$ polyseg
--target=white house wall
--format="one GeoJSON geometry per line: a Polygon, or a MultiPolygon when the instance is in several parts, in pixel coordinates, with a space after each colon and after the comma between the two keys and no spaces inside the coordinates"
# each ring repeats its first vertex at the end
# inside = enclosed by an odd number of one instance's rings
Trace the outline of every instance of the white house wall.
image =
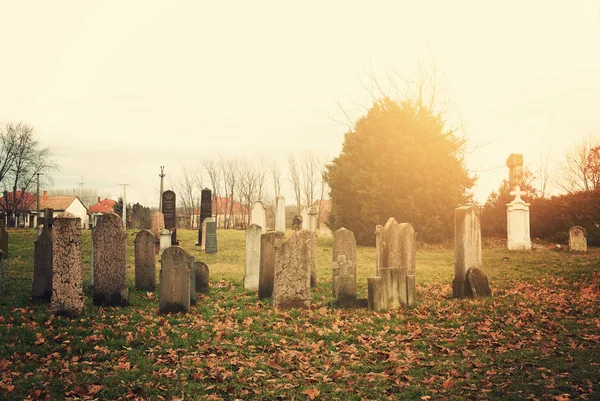
{"type": "Polygon", "coordinates": [[[88,219],[87,210],[83,204],[77,198],[66,208],[65,212],[69,213],[81,219],[81,228],[86,229],[88,226],[88,219]]]}

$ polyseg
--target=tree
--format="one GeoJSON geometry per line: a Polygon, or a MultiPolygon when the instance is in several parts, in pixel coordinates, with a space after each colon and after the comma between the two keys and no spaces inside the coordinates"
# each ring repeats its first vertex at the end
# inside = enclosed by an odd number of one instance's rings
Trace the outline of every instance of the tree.
{"type": "Polygon", "coordinates": [[[474,178],[470,177],[465,167],[463,158],[465,141],[455,135],[453,130],[445,129],[442,117],[431,109],[410,101],[396,101],[387,96],[375,101],[366,115],[357,121],[353,129],[346,133],[341,154],[326,167],[325,178],[331,190],[330,195],[332,203],[329,224],[333,229],[344,227],[353,231],[359,244],[374,244],[375,226],[386,222],[389,217],[395,217],[397,221],[411,223],[419,234],[419,238],[428,241],[437,241],[452,235],[454,209],[471,198],[467,192],[474,185],[474,178]]]}
{"type": "Polygon", "coordinates": [[[600,171],[597,169],[593,149],[597,148],[600,144],[596,138],[588,137],[578,142],[566,152],[565,159],[561,165],[561,174],[556,185],[568,193],[572,193],[580,191],[586,191],[600,189],[600,171]]]}
{"type": "MultiPolygon", "coordinates": [[[[131,214],[128,214],[128,217],[131,216],[130,219],[132,227],[136,229],[151,229],[151,215],[152,213],[149,207],[145,207],[138,203],[135,203],[131,208],[131,214]]],[[[120,211],[122,212],[122,198],[120,211]]]]}
{"type": "MultiPolygon", "coordinates": [[[[178,196],[178,203],[182,208],[184,216],[186,222],[192,223],[192,215],[194,211],[199,209],[200,205],[200,195],[202,188],[202,178],[193,167],[181,165],[181,176],[174,186],[178,196]]],[[[192,225],[190,228],[194,228],[192,225]]]]}
{"type": "MultiPolygon", "coordinates": [[[[113,212],[118,215],[122,218],[123,214],[123,199],[120,195],[116,203],[113,208],[113,212]]],[[[132,222],[132,213],[131,204],[127,204],[127,210],[126,208],[127,216],[127,225],[126,229],[127,229],[131,228],[132,222]]]]}

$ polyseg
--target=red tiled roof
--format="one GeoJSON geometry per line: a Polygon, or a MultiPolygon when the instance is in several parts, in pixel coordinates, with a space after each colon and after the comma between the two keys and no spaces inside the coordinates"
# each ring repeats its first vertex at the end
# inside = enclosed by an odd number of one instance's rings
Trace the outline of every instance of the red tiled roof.
{"type": "Polygon", "coordinates": [[[51,208],[55,211],[66,210],[77,197],[75,196],[48,196],[44,197],[40,197],[40,211],[47,208],[51,208]]]}
{"type": "Polygon", "coordinates": [[[111,199],[105,199],[93,205],[88,208],[89,213],[106,213],[113,212],[114,210],[114,206],[115,206],[117,202],[111,199]]]}
{"type": "MultiPolygon", "coordinates": [[[[231,199],[223,197],[213,197],[212,206],[212,216],[216,216],[217,206],[220,214],[225,214],[225,209],[229,215],[231,205],[231,199]]],[[[247,214],[247,208],[238,202],[234,200],[233,203],[233,214],[236,215],[243,214],[241,213],[247,214]]],[[[201,212],[198,208],[193,211],[193,214],[197,215],[201,212]]]]}
{"type": "MultiPolygon", "coordinates": [[[[36,195],[26,192],[23,193],[22,191],[18,190],[15,197],[13,192],[11,191],[7,193],[8,204],[13,205],[13,199],[19,202],[19,209],[22,210],[24,209],[27,210],[35,209],[36,201],[36,195]]],[[[4,205],[6,204],[4,195],[0,199],[0,204],[4,205]]]]}

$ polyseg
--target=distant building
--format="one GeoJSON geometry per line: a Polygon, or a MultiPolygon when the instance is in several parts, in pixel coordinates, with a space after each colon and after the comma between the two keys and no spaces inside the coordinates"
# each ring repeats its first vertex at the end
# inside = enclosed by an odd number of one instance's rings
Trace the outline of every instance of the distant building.
{"type": "Polygon", "coordinates": [[[114,213],[114,207],[117,202],[111,199],[106,198],[102,201],[100,197],[98,197],[98,202],[87,209],[90,215],[90,220],[95,227],[98,216],[102,215],[106,213],[114,213]]]}
{"type": "Polygon", "coordinates": [[[326,224],[329,214],[331,211],[331,199],[326,199],[324,200],[318,200],[314,202],[313,207],[317,208],[318,212],[319,212],[317,228],[320,233],[326,234],[331,232],[329,228],[326,224]]]}
{"type": "MultiPolygon", "coordinates": [[[[212,217],[216,219],[217,228],[224,228],[226,224],[225,216],[229,222],[229,228],[242,229],[246,227],[248,219],[248,210],[245,206],[234,200],[232,204],[231,198],[219,197],[213,197],[212,206],[212,217]]],[[[190,223],[192,227],[198,227],[199,216],[200,214],[200,209],[198,208],[193,210],[192,214],[190,218],[190,223]]]]}

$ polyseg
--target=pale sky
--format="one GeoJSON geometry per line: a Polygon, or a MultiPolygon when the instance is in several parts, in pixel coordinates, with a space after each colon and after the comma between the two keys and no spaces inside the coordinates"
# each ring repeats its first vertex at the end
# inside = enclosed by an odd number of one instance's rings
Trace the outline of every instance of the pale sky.
{"type": "Polygon", "coordinates": [[[347,127],[334,121],[344,119],[337,102],[356,120],[364,111],[355,104],[369,105],[370,97],[360,82],[368,82],[367,69],[384,78],[387,68],[413,78],[420,54],[430,51],[449,98],[448,117],[455,126],[462,119],[471,147],[487,143],[468,158],[469,168],[482,172],[475,188],[476,199],[481,201],[509,175],[504,162],[510,153],[523,153],[526,165],[535,167],[542,152],[550,152],[557,161],[576,140],[591,135],[600,135],[600,2],[518,1],[491,2],[471,1],[268,1],[211,2],[195,1],[0,1],[0,122],[23,121],[33,126],[43,144],[50,147],[62,168],[54,177],[56,187],[76,187],[82,176],[86,186],[118,198],[121,183],[129,183],[127,201],[158,205],[159,166],[165,165],[168,179],[176,181],[182,164],[190,165],[217,153],[258,158],[278,158],[295,149],[314,149],[332,156],[339,154],[347,127]]]}

